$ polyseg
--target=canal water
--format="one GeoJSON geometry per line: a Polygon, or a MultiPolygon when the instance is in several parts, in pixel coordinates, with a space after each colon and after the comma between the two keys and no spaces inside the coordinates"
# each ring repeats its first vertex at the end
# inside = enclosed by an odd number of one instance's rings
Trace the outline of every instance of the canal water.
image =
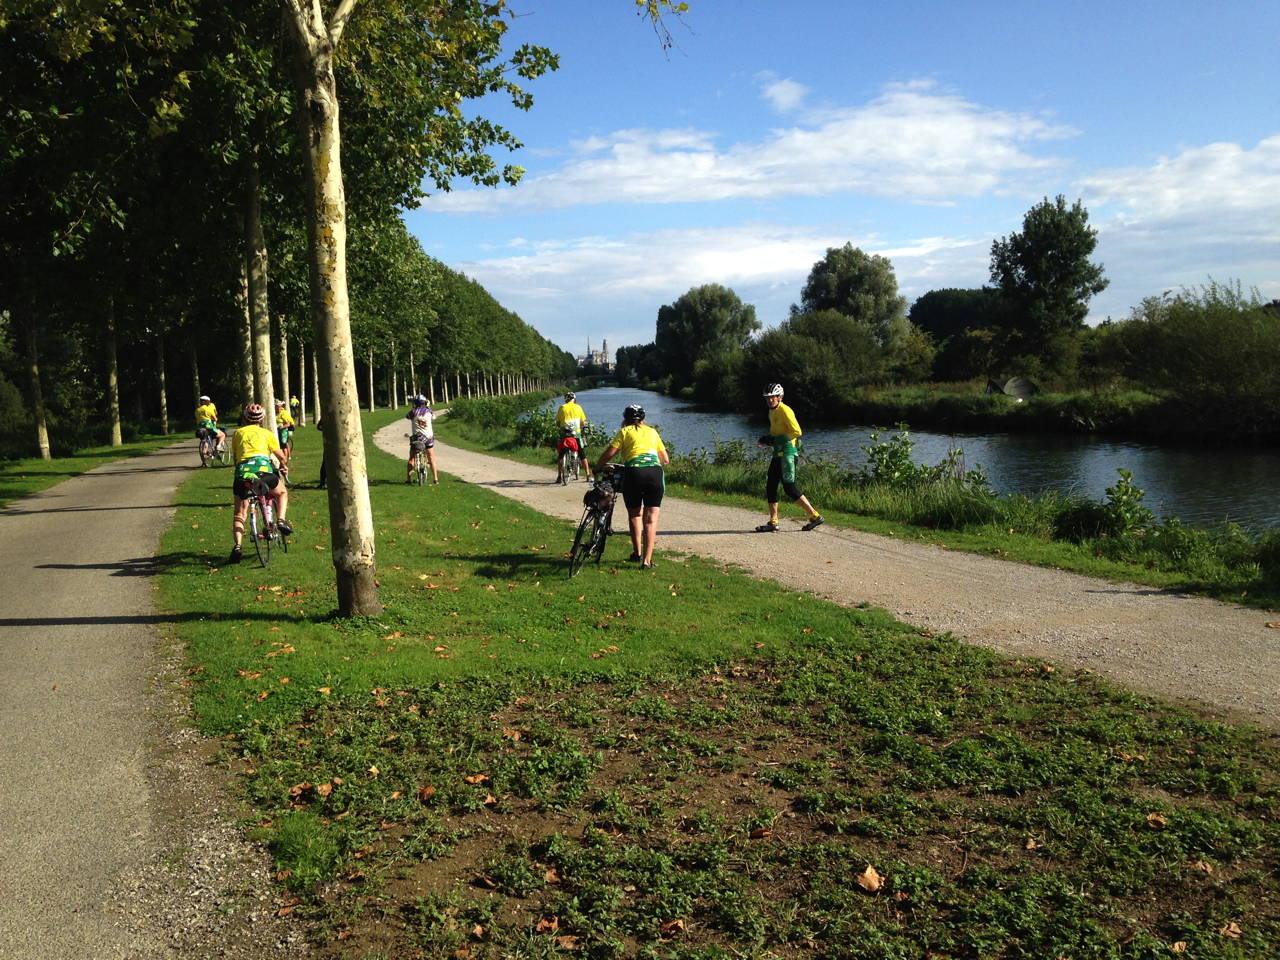
{"type": "MultiPolygon", "coordinates": [[[[946,434],[912,430],[917,462],[932,464],[942,459],[951,445],[962,449],[967,466],[981,465],[997,491],[1033,494],[1049,490],[1076,493],[1100,500],[1116,480],[1119,467],[1132,471],[1136,483],[1146,491],[1146,503],[1158,514],[1205,526],[1230,520],[1256,530],[1280,525],[1280,451],[1272,449],[1168,447],[1074,435],[1038,434],[946,434]]],[[[759,417],[698,410],[668,396],[629,388],[600,388],[577,393],[589,419],[613,429],[627,404],[637,402],[646,408],[647,419],[679,452],[712,446],[714,442],[741,438],[752,444],[768,425],[763,406],[759,417]]],[[[856,468],[866,461],[861,448],[869,442],[869,426],[810,427],[801,422],[808,456],[836,458],[856,468]]]]}

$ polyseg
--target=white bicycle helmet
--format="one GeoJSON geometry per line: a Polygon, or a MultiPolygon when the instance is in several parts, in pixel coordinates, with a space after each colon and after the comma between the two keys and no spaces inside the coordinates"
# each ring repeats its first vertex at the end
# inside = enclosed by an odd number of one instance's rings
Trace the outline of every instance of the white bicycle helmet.
{"type": "Polygon", "coordinates": [[[763,398],[775,397],[782,398],[784,394],[783,386],[779,383],[770,383],[765,388],[762,394],[763,398]]]}

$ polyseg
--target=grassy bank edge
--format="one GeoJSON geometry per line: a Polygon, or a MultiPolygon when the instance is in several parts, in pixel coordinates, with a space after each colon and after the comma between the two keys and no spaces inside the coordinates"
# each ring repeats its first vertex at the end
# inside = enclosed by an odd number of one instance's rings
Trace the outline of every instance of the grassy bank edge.
{"type": "MultiPolygon", "coordinates": [[[[183,441],[184,434],[158,435],[147,435],[118,447],[104,446],[85,449],[71,456],[59,457],[48,461],[36,457],[0,462],[0,507],[110,463],[145,455],[183,441]]],[[[192,456],[197,457],[193,439],[192,456]]]]}
{"type": "MultiPolygon", "coordinates": [[[[1171,573],[1101,557],[1074,543],[1043,540],[1015,533],[959,531],[918,527],[901,522],[830,509],[818,503],[828,524],[911,542],[925,543],[947,549],[1086,575],[1118,583],[1131,583],[1178,592],[1193,593],[1236,604],[1265,609],[1280,608],[1280,595],[1269,593],[1250,593],[1190,579],[1183,574],[1171,573]]],[[[483,430],[472,424],[442,419],[436,428],[441,439],[468,450],[553,469],[551,453],[514,444],[514,430],[483,430]]],[[[667,481],[668,494],[684,499],[757,511],[764,517],[767,512],[763,496],[764,479],[761,475],[761,497],[707,490],[676,481],[667,481]]],[[[799,509],[783,505],[782,518],[802,519],[799,509]]]]}

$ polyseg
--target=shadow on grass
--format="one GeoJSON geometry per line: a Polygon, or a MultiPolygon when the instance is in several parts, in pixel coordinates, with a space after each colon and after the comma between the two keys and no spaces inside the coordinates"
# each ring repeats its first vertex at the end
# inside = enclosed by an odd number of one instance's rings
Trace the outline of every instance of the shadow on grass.
{"type": "Polygon", "coordinates": [[[567,562],[565,558],[556,554],[504,553],[505,554],[469,555],[468,560],[478,560],[481,564],[473,570],[475,576],[488,579],[505,580],[527,571],[533,571],[544,576],[559,570],[567,571],[567,562]]]}
{"type": "Polygon", "coordinates": [[[0,509],[0,517],[11,516],[43,514],[98,512],[142,510],[168,510],[180,507],[209,508],[223,505],[217,502],[180,502],[165,504],[139,504],[123,506],[101,506],[55,507],[40,509],[26,509],[17,503],[0,509]]]}
{"type": "Polygon", "coordinates": [[[162,554],[96,563],[49,563],[36,565],[36,569],[81,570],[114,570],[113,576],[152,576],[180,566],[214,566],[213,558],[206,554],[200,554],[187,551],[177,551],[162,554]]]}

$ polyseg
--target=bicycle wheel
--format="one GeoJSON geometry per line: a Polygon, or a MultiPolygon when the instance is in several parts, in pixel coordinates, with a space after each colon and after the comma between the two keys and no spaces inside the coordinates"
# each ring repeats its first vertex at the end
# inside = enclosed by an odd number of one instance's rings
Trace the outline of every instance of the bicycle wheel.
{"type": "Polygon", "coordinates": [[[426,456],[420,449],[416,454],[415,463],[417,480],[418,486],[424,486],[426,482],[426,456]]]}
{"type": "Polygon", "coordinates": [[[589,507],[584,513],[583,517],[577,529],[569,556],[569,578],[575,577],[588,557],[591,541],[590,537],[594,527],[595,512],[589,507]]]}
{"type": "Polygon", "coordinates": [[[288,539],[284,532],[279,527],[278,523],[273,521],[272,528],[272,539],[278,542],[282,552],[287,554],[288,550],[288,539]]]}
{"type": "Polygon", "coordinates": [[[576,454],[571,454],[570,459],[572,470],[572,479],[577,482],[580,478],[580,455],[576,454]]]}
{"type": "Polygon", "coordinates": [[[268,507],[261,497],[255,496],[251,502],[251,511],[250,522],[255,551],[263,568],[269,565],[271,553],[270,522],[268,514],[268,507]]]}
{"type": "Polygon", "coordinates": [[[567,462],[568,454],[562,451],[559,455],[557,482],[563,485],[567,485],[568,481],[568,474],[567,472],[568,466],[567,462]]]}
{"type": "Polygon", "coordinates": [[[202,468],[207,466],[210,458],[210,448],[208,440],[202,436],[199,442],[199,455],[202,468]]]}
{"type": "Polygon", "coordinates": [[[228,442],[225,439],[215,450],[215,454],[220,463],[224,466],[229,466],[231,463],[231,450],[228,442]]]}
{"type": "Polygon", "coordinates": [[[610,532],[610,523],[607,515],[598,512],[589,547],[589,552],[594,558],[598,567],[602,559],[610,532]]]}

